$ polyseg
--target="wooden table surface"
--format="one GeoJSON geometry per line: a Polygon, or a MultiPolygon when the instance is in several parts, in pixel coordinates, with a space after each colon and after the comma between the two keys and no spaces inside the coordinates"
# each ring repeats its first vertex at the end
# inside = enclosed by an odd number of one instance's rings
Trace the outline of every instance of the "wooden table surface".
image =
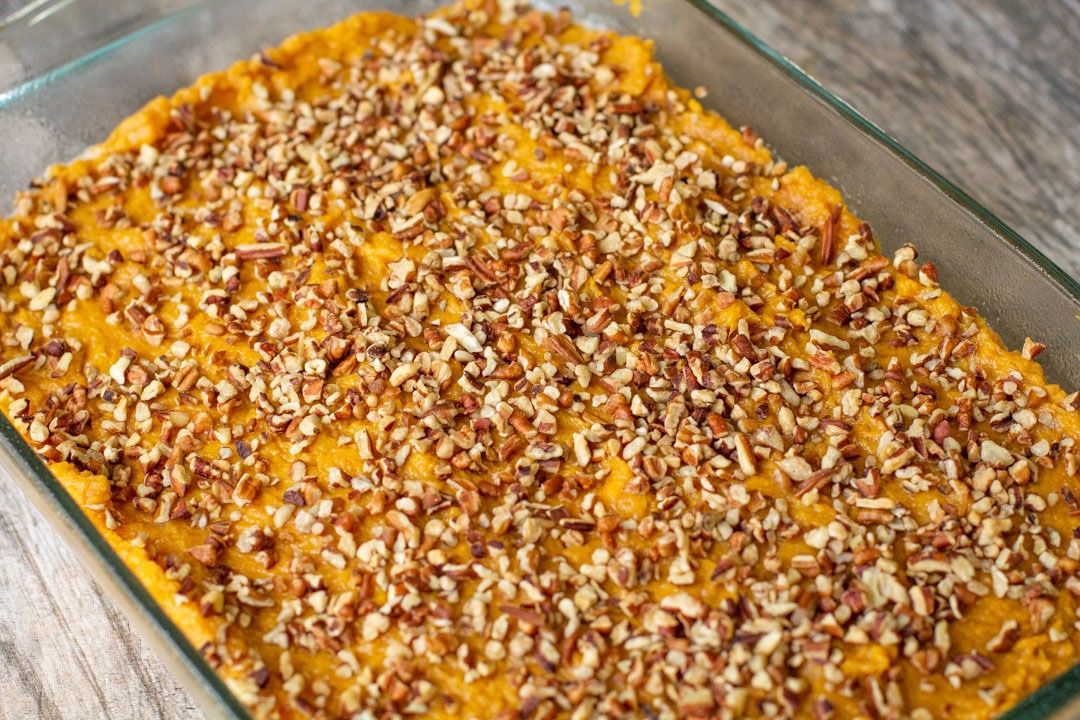
{"type": "MultiPolygon", "coordinates": [[[[1080,1],[1064,0],[1029,3],[982,0],[715,0],[722,9],[855,107],[918,156],[973,195],[1075,277],[1080,277],[1080,70],[1080,1]]],[[[202,717],[187,694],[167,672],[9,479],[0,477],[0,720],[33,718],[192,719],[202,717]]]]}

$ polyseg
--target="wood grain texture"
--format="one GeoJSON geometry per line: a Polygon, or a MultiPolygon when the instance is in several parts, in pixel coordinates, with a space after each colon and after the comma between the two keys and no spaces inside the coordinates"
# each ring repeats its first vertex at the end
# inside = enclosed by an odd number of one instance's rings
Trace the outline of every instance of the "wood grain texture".
{"type": "Polygon", "coordinates": [[[773,0],[716,0],[716,5],[791,60],[1010,225],[1073,277],[1080,277],[1080,44],[1080,1],[1019,3],[1008,0],[773,0]]]}
{"type": "Polygon", "coordinates": [[[202,717],[187,694],[157,660],[45,521],[7,477],[0,478],[0,591],[0,720],[95,718],[192,720],[202,717]]]}
{"type": "MultiPolygon", "coordinates": [[[[715,0],[722,9],[804,69],[1005,220],[1073,276],[1080,276],[1080,69],[1080,4],[1075,0],[1033,3],[981,0],[769,0],[715,0]]],[[[175,682],[9,479],[0,477],[0,720],[32,718],[191,719],[202,717],[186,693],[175,682]]]]}

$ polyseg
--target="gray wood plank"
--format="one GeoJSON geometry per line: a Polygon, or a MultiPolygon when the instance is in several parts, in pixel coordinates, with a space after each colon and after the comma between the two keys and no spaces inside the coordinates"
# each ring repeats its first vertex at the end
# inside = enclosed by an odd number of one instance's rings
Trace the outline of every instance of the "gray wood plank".
{"type": "Polygon", "coordinates": [[[1080,49],[1080,3],[1074,1],[1019,3],[1003,0],[874,0],[795,0],[791,1],[717,0],[715,4],[790,59],[991,210],[1075,278],[1080,276],[1080,49]]]}
{"type": "Polygon", "coordinates": [[[0,688],[0,718],[23,719],[114,718],[118,720],[157,718],[192,720],[202,717],[188,696],[145,645],[46,522],[8,478],[0,479],[0,688]]]}
{"type": "MultiPolygon", "coordinates": [[[[1080,275],[1080,47],[1080,4],[1075,0],[1033,3],[981,0],[768,0],[715,0],[721,8],[803,68],[988,207],[1074,276],[1080,275]]],[[[8,478],[0,478],[0,718],[91,718],[192,720],[201,716],[186,693],[180,688],[8,478]]]]}

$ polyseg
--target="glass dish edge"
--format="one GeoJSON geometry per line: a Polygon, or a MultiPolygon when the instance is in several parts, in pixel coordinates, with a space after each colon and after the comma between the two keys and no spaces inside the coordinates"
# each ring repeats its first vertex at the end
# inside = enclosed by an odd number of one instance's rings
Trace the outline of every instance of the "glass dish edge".
{"type": "Polygon", "coordinates": [[[151,647],[169,671],[173,673],[208,717],[225,717],[235,720],[250,720],[251,716],[228,689],[225,683],[209,666],[194,645],[189,641],[136,577],[16,429],[6,415],[0,414],[0,469],[8,474],[97,582],[151,647]]]}

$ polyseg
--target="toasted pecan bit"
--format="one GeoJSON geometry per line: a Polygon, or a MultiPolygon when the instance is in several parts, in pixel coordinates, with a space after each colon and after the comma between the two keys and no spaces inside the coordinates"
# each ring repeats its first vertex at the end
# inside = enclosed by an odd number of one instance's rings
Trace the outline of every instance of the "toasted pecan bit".
{"type": "Polygon", "coordinates": [[[827,266],[832,262],[834,254],[836,242],[836,231],[842,209],[842,205],[837,205],[831,211],[822,228],[819,255],[819,266],[823,267],[827,266]]]}
{"type": "Polygon", "coordinates": [[[191,547],[188,551],[193,557],[201,563],[207,566],[212,566],[217,564],[219,557],[219,547],[215,544],[206,543],[191,547]]]}
{"type": "Polygon", "coordinates": [[[1040,354],[1046,349],[1046,345],[1034,341],[1030,338],[1025,338],[1022,351],[1022,356],[1028,360],[1032,360],[1040,354]]]}
{"type": "Polygon", "coordinates": [[[173,175],[167,175],[161,179],[160,186],[162,192],[166,195],[173,195],[179,193],[183,190],[183,182],[181,178],[173,175]]]}
{"type": "Polygon", "coordinates": [[[238,259],[243,260],[252,260],[273,259],[283,257],[288,251],[288,247],[281,243],[251,243],[235,246],[234,251],[238,259]]]}
{"type": "Polygon", "coordinates": [[[545,347],[549,350],[567,361],[578,364],[583,362],[582,356],[570,338],[562,335],[553,335],[548,337],[545,343],[545,347]]]}
{"type": "Polygon", "coordinates": [[[813,472],[798,485],[794,493],[796,497],[801,497],[812,491],[817,491],[824,487],[836,473],[835,469],[820,469],[813,472]]]}
{"type": "Polygon", "coordinates": [[[34,359],[32,355],[24,355],[11,358],[0,364],[0,379],[7,378],[16,372],[32,363],[34,359]]]}

